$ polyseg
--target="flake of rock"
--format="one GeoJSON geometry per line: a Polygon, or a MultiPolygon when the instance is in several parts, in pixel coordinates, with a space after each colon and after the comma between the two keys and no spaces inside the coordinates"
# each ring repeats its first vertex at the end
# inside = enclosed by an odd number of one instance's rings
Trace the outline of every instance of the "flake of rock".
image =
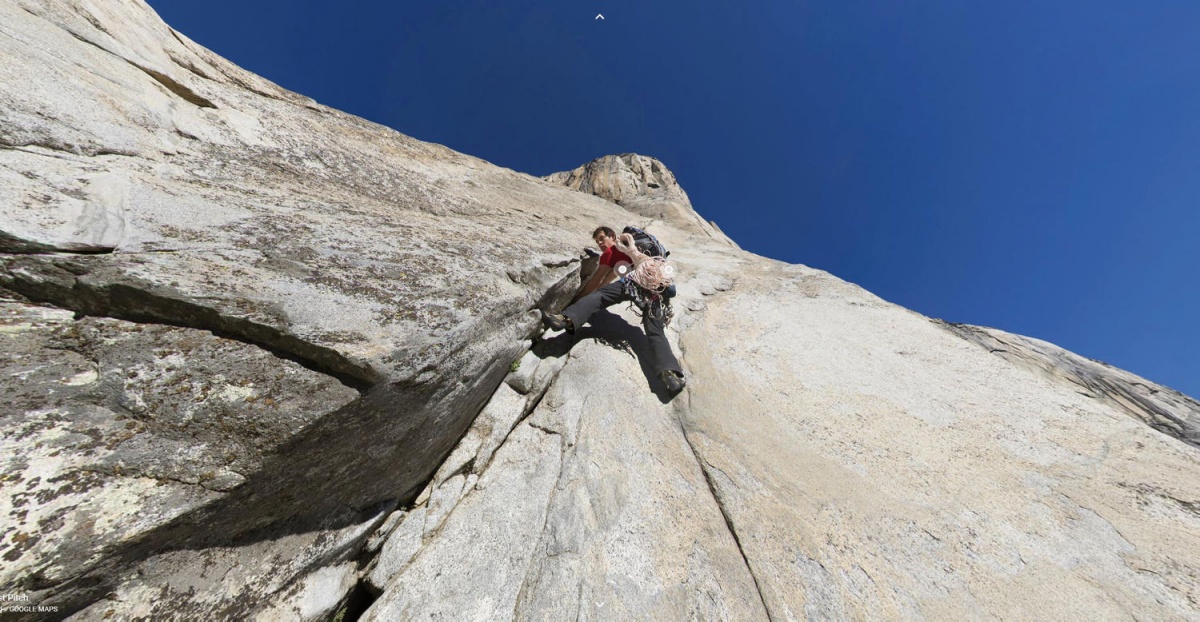
{"type": "Polygon", "coordinates": [[[115,591],[74,615],[74,619],[87,620],[136,619],[195,619],[328,620],[358,582],[356,557],[366,539],[383,523],[391,508],[382,506],[373,512],[332,515],[323,530],[275,535],[247,543],[165,551],[144,559],[136,569],[121,576],[115,591]]]}
{"type": "Polygon", "coordinates": [[[4,532],[36,534],[25,540],[0,544],[8,563],[0,573],[0,585],[16,586],[33,572],[49,583],[65,581],[95,565],[95,552],[111,549],[138,535],[153,532],[190,511],[214,502],[246,480],[239,472],[260,470],[265,458],[320,416],[358,398],[358,393],[333,379],[249,345],[192,329],[137,324],[103,318],[74,319],[71,313],[28,304],[0,302],[0,378],[13,379],[3,411],[0,441],[5,447],[3,478],[13,489],[0,498],[0,519],[4,532]],[[269,407],[262,403],[271,395],[277,400],[269,407]]]}
{"type": "Polygon", "coordinates": [[[371,535],[364,547],[364,553],[373,554],[377,552],[407,514],[404,510],[397,510],[391,513],[375,533],[371,535]]]}
{"type": "Polygon", "coordinates": [[[406,514],[398,526],[386,540],[379,554],[375,559],[375,564],[366,577],[367,585],[377,592],[383,592],[393,579],[399,575],[421,548],[427,508],[422,505],[406,514]]]}

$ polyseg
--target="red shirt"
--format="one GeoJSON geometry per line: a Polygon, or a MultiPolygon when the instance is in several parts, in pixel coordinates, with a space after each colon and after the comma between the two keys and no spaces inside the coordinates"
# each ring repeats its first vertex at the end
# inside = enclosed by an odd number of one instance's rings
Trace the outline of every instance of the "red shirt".
{"type": "Polygon", "coordinates": [[[632,264],[631,260],[628,256],[616,249],[614,245],[605,250],[600,259],[600,264],[612,267],[621,262],[626,262],[632,264]]]}

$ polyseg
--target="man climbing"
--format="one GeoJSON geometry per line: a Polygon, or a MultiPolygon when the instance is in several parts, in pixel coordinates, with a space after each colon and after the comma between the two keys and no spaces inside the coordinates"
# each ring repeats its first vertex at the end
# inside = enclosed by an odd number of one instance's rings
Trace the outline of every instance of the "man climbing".
{"type": "MultiPolygon", "coordinates": [[[[623,301],[635,302],[641,310],[644,330],[649,343],[650,365],[669,392],[676,393],[683,389],[686,383],[682,371],[665,335],[665,327],[671,316],[668,298],[674,294],[667,275],[661,273],[660,268],[665,265],[661,256],[647,256],[635,245],[629,228],[620,236],[622,244],[618,244],[619,238],[611,228],[602,225],[593,232],[593,238],[603,252],[596,270],[569,306],[560,314],[544,313],[544,321],[551,328],[572,333],[597,311],[623,301]],[[638,280],[651,285],[651,290],[638,284],[638,280]],[[620,280],[615,280],[619,270],[624,270],[620,280]]],[[[662,250],[655,239],[653,245],[662,250]]]]}

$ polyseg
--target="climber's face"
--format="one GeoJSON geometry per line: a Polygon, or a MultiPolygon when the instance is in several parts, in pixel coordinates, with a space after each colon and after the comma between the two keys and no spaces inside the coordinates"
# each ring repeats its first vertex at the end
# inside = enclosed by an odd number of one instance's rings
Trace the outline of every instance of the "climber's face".
{"type": "Polygon", "coordinates": [[[615,240],[612,236],[608,236],[604,231],[596,233],[594,240],[601,250],[606,250],[615,244],[615,240]]]}

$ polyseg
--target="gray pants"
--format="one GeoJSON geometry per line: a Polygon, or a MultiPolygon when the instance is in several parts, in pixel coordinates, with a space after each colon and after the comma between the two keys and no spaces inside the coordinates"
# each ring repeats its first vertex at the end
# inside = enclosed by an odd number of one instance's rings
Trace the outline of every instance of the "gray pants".
{"type": "MultiPolygon", "coordinates": [[[[615,281],[596,290],[565,309],[561,314],[571,319],[575,329],[582,327],[593,314],[602,308],[606,308],[616,303],[631,300],[624,290],[624,285],[619,281],[615,281]]],[[[643,328],[648,340],[650,357],[649,365],[656,375],[665,370],[671,370],[682,374],[681,368],[669,345],[661,320],[652,317],[650,313],[643,313],[643,328]]]]}

